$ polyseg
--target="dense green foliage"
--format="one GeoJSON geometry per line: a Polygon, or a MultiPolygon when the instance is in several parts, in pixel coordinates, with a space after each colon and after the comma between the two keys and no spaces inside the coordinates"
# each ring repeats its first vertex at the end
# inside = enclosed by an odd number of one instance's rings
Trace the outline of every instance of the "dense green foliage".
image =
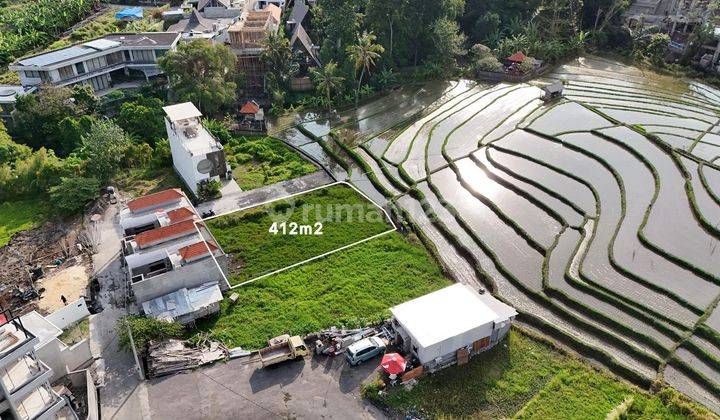
{"type": "Polygon", "coordinates": [[[77,87],[72,89],[65,87],[47,86],[37,94],[20,96],[16,101],[15,122],[11,128],[11,133],[14,139],[19,143],[25,144],[35,149],[42,147],[50,148],[61,156],[66,156],[78,145],[63,143],[68,140],[58,128],[62,120],[66,118],[77,119],[91,112],[95,104],[87,100],[89,87],[77,87]]]}
{"type": "Polygon", "coordinates": [[[629,410],[622,418],[635,419],[709,418],[709,412],[672,389],[665,389],[655,395],[648,394],[626,383],[613,378],[572,357],[563,354],[532,338],[513,330],[501,344],[471,360],[467,365],[450,367],[437,374],[423,378],[413,389],[408,391],[401,387],[379,395],[375,392],[375,388],[367,388],[366,397],[384,402],[398,411],[420,413],[429,418],[468,418],[603,419],[628,397],[632,397],[629,410]]]}
{"type": "Polygon", "coordinates": [[[351,188],[343,185],[338,185],[314,191],[285,200],[279,200],[263,206],[227,215],[208,221],[207,225],[225,252],[232,255],[230,283],[236,284],[342,247],[386,231],[390,228],[382,211],[351,188]],[[292,233],[288,225],[285,234],[279,224],[284,222],[288,224],[293,222],[312,227],[309,234],[292,233]],[[269,230],[275,222],[278,232],[272,234],[269,230]],[[323,225],[319,228],[315,226],[318,222],[323,225]]]}
{"type": "Polygon", "coordinates": [[[179,338],[183,336],[184,332],[182,325],[176,322],[170,322],[137,316],[124,316],[118,320],[115,327],[118,335],[118,344],[121,350],[131,351],[131,344],[128,332],[128,324],[131,331],[136,348],[139,352],[143,352],[148,343],[153,340],[161,340],[173,338],[179,338]]]}
{"type": "Polygon", "coordinates": [[[137,138],[148,141],[151,145],[167,136],[164,121],[164,112],[161,108],[165,105],[162,100],[155,98],[150,98],[140,97],[134,101],[124,102],[120,107],[118,114],[115,118],[115,122],[124,130],[137,138]]]}
{"type": "Polygon", "coordinates": [[[335,325],[355,326],[387,315],[389,307],[451,284],[443,275],[438,266],[418,241],[412,237],[406,239],[397,233],[392,233],[245,286],[237,290],[241,299],[232,307],[228,300],[222,301],[220,316],[198,322],[199,329],[210,333],[211,337],[222,340],[228,346],[242,346],[246,348],[259,348],[266,345],[266,339],[285,333],[302,334],[335,325]]]}
{"type": "Polygon", "coordinates": [[[122,129],[112,121],[100,121],[94,122],[87,134],[82,136],[82,145],[80,149],[80,156],[85,159],[85,165],[87,173],[92,175],[102,182],[109,180],[112,175],[120,168],[124,158],[125,153],[131,143],[131,141],[122,129]]]}
{"type": "Polygon", "coordinates": [[[159,59],[158,63],[168,77],[171,90],[180,102],[188,101],[192,102],[205,114],[214,114],[222,108],[231,105],[235,102],[237,85],[236,62],[236,56],[224,44],[212,44],[206,40],[196,40],[186,43],[180,43],[176,51],[167,54],[159,59]]]}
{"type": "Polygon", "coordinates": [[[225,148],[227,159],[233,170],[233,176],[240,187],[244,190],[254,189],[263,186],[309,174],[316,171],[317,167],[306,161],[298,154],[289,148],[279,140],[264,136],[234,137],[226,144],[225,148]]]}
{"type": "Polygon", "coordinates": [[[11,202],[6,202],[0,203],[0,247],[6,245],[9,241],[12,235],[17,232],[37,227],[47,219],[49,213],[49,209],[45,200],[37,199],[27,199],[23,200],[15,200],[11,202]]]}
{"type": "Polygon", "coordinates": [[[7,8],[0,10],[0,68],[4,67],[15,59],[32,49],[49,45],[57,36],[91,12],[93,7],[97,4],[97,0],[35,0],[22,3],[20,7],[7,8]]]}
{"type": "Polygon", "coordinates": [[[65,214],[72,214],[80,211],[89,202],[97,197],[100,186],[100,182],[95,178],[73,177],[62,177],[59,184],[49,188],[49,195],[50,201],[56,209],[65,214]]]}

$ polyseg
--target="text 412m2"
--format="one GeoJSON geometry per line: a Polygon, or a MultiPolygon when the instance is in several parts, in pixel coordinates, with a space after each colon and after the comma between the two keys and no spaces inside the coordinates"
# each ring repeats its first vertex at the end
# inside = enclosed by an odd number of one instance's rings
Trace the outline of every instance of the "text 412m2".
{"type": "Polygon", "coordinates": [[[268,232],[274,235],[309,235],[318,236],[323,235],[323,225],[321,222],[317,222],[312,225],[301,225],[295,222],[273,222],[268,231],[268,232]]]}

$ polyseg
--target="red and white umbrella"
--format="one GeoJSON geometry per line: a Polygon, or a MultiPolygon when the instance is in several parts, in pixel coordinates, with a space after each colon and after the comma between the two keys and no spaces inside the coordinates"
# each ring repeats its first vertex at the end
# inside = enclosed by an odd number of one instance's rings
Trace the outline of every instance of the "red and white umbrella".
{"type": "Polygon", "coordinates": [[[406,364],[406,360],[400,355],[396,353],[389,353],[384,355],[381,361],[381,365],[385,372],[389,374],[399,374],[405,371],[406,364]]]}

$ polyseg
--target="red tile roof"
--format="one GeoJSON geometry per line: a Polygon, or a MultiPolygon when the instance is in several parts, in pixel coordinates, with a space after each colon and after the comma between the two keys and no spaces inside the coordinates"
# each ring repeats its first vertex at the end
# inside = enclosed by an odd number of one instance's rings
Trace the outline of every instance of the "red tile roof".
{"type": "Polygon", "coordinates": [[[517,52],[507,57],[508,62],[509,61],[514,62],[523,62],[526,58],[526,56],[521,52],[517,52]]]}
{"type": "Polygon", "coordinates": [[[133,212],[137,212],[149,208],[155,207],[167,203],[180,200],[183,196],[181,190],[175,188],[161,191],[153,194],[148,195],[132,200],[127,203],[129,209],[133,212]]]}
{"type": "Polygon", "coordinates": [[[208,254],[208,247],[214,252],[219,248],[212,242],[208,241],[206,246],[205,242],[201,241],[187,246],[179,249],[178,251],[183,260],[187,262],[208,254]]]}
{"type": "Polygon", "coordinates": [[[193,220],[187,220],[181,222],[157,228],[140,233],[135,237],[135,241],[141,249],[142,248],[176,238],[184,236],[192,232],[196,232],[195,221],[193,220]]]}
{"type": "Polygon", "coordinates": [[[170,220],[170,224],[174,224],[183,221],[192,219],[196,215],[194,211],[188,207],[180,207],[182,208],[175,209],[168,212],[167,211],[167,215],[170,220]]]}
{"type": "Polygon", "coordinates": [[[240,109],[239,113],[242,114],[255,114],[259,112],[260,108],[259,108],[258,104],[253,101],[247,101],[240,109]]]}

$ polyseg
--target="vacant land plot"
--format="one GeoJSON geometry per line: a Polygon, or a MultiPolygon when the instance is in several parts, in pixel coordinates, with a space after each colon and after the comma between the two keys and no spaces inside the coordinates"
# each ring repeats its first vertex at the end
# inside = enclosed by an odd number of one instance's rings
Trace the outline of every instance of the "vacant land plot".
{"type": "Polygon", "coordinates": [[[233,176],[240,187],[244,190],[253,189],[302,176],[316,171],[317,167],[303,159],[300,155],[276,139],[264,136],[244,137],[231,139],[226,146],[226,152],[228,156],[228,160],[233,169],[233,176]]]}
{"type": "Polygon", "coordinates": [[[247,285],[237,289],[241,299],[232,307],[227,300],[223,301],[220,316],[199,323],[199,329],[209,333],[229,346],[242,346],[246,348],[258,348],[265,345],[267,339],[284,333],[303,334],[334,325],[355,325],[389,315],[388,308],[394,305],[450,284],[436,263],[414,236],[404,237],[398,233],[392,233],[321,259],[247,285]]]}
{"type": "Polygon", "coordinates": [[[6,245],[14,233],[25,230],[31,229],[46,221],[49,213],[49,207],[45,201],[37,200],[24,200],[22,201],[17,201],[0,203],[0,246],[6,245]]]}
{"type": "Polygon", "coordinates": [[[400,388],[380,395],[368,393],[371,398],[378,400],[401,412],[415,412],[430,418],[506,418],[510,417],[540,419],[556,418],[569,419],[603,419],[610,411],[630,396],[633,400],[626,418],[711,418],[711,412],[688,401],[685,397],[669,389],[663,391],[658,395],[651,395],[598,371],[578,360],[558,352],[514,329],[505,341],[495,348],[475,358],[467,365],[461,367],[453,366],[433,376],[424,378],[410,391],[400,388]]]}
{"type": "Polygon", "coordinates": [[[246,210],[219,217],[208,221],[207,225],[225,252],[231,254],[230,283],[237,284],[371,237],[391,229],[383,211],[360,195],[355,189],[343,184],[332,186],[246,210]]]}

